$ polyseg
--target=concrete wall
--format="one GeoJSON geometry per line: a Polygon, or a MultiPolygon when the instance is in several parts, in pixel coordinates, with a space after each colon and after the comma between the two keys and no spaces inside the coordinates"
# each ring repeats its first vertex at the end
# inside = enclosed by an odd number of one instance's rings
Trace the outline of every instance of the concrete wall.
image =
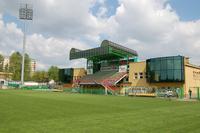
{"type": "Polygon", "coordinates": [[[148,87],[149,87],[149,84],[146,79],[146,62],[144,61],[142,62],[134,62],[129,64],[129,81],[131,84],[131,86],[148,87]],[[142,73],[143,78],[140,78],[140,73],[142,73]],[[135,73],[136,74],[137,72],[137,79],[136,77],[135,73]]]}
{"type": "Polygon", "coordinates": [[[197,95],[197,87],[200,87],[200,67],[197,67],[192,65],[186,64],[185,67],[185,79],[184,92],[186,97],[188,96],[188,92],[190,88],[192,91],[193,98],[194,97],[198,96],[197,95]]]}

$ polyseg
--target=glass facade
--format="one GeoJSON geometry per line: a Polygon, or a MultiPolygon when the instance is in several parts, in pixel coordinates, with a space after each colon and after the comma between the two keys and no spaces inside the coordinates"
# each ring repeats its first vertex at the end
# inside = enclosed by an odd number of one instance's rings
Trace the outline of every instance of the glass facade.
{"type": "Polygon", "coordinates": [[[164,57],[149,59],[147,61],[147,67],[146,65],[147,71],[147,78],[148,82],[182,82],[184,81],[184,57],[182,56],[172,56],[170,57],[164,57]]]}
{"type": "Polygon", "coordinates": [[[63,69],[59,69],[59,81],[61,81],[63,83],[72,83],[73,81],[73,68],[67,68],[63,69]]]}

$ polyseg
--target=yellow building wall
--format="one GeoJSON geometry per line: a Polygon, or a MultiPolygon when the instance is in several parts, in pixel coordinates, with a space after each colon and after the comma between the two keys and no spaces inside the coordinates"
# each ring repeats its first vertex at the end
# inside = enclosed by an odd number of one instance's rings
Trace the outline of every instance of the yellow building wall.
{"type": "Polygon", "coordinates": [[[137,62],[129,63],[129,81],[131,84],[131,86],[145,87],[149,87],[149,85],[146,79],[146,62],[144,61],[142,62],[137,62]],[[140,73],[143,73],[143,78],[140,78],[140,73]],[[137,72],[137,79],[136,77],[135,73],[136,74],[137,72]]]}
{"type": "Polygon", "coordinates": [[[78,79],[86,75],[86,70],[83,68],[74,68],[74,72],[73,79],[74,80],[78,79]]]}
{"type": "Polygon", "coordinates": [[[184,88],[184,93],[185,97],[189,97],[188,92],[190,88],[192,91],[192,96],[195,97],[197,96],[197,88],[200,87],[200,67],[190,64],[189,63],[189,59],[187,58],[186,57],[184,62],[185,62],[184,66],[185,70],[185,82],[172,82],[152,83],[148,83],[146,77],[146,63],[145,61],[141,62],[133,62],[129,64],[129,82],[130,82],[132,87],[145,87],[154,88],[169,87],[184,88]],[[138,73],[143,73],[143,78],[140,78],[140,74],[138,73]],[[137,78],[135,78],[135,73],[137,73],[137,78]]]}
{"type": "Polygon", "coordinates": [[[12,73],[2,72],[0,72],[0,79],[8,80],[12,80],[11,79],[13,75],[12,73]]]}
{"type": "Polygon", "coordinates": [[[176,83],[172,82],[168,82],[156,83],[149,83],[147,82],[146,73],[146,61],[142,61],[144,62],[134,62],[129,64],[129,81],[131,84],[131,86],[138,87],[146,87],[153,88],[170,87],[175,87],[180,88],[184,86],[184,83],[174,82],[176,83]],[[139,73],[143,73],[143,78],[140,78],[140,77],[139,73]],[[138,73],[138,77],[136,79],[135,77],[135,73],[138,73]]]}
{"type": "Polygon", "coordinates": [[[195,67],[191,65],[186,64],[185,67],[185,79],[184,92],[186,96],[188,96],[188,92],[190,88],[192,90],[192,94],[193,96],[197,96],[197,87],[200,87],[200,69],[199,67],[195,67]]]}

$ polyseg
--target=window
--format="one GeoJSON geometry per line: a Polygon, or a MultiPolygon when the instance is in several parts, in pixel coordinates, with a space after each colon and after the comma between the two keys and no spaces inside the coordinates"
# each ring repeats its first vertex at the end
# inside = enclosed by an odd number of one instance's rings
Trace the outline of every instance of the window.
{"type": "Polygon", "coordinates": [[[134,75],[134,79],[137,79],[138,77],[138,73],[135,73],[134,75]]]}
{"type": "Polygon", "coordinates": [[[167,71],[165,70],[163,70],[162,69],[161,74],[160,80],[163,81],[167,79],[167,71]]]}
{"type": "Polygon", "coordinates": [[[182,73],[181,70],[174,70],[174,80],[179,81],[181,81],[182,76],[181,73],[182,73]]]}
{"type": "Polygon", "coordinates": [[[148,78],[148,75],[146,71],[145,74],[145,78],[148,78]]]}
{"type": "Polygon", "coordinates": [[[139,74],[141,80],[143,77],[143,73],[141,72],[139,74]]]}
{"type": "Polygon", "coordinates": [[[174,76],[173,71],[174,70],[168,70],[167,73],[167,79],[171,81],[175,78],[172,76],[174,76]]]}
{"type": "Polygon", "coordinates": [[[173,69],[173,65],[174,67],[173,63],[173,59],[172,61],[169,57],[169,59],[167,59],[167,69],[173,69]]]}
{"type": "Polygon", "coordinates": [[[159,63],[161,63],[160,60],[160,59],[156,60],[155,61],[155,70],[160,70],[160,68],[161,64],[159,63]]]}
{"type": "Polygon", "coordinates": [[[158,58],[148,59],[146,65],[147,63],[146,69],[147,67],[147,81],[150,82],[180,82],[184,81],[184,65],[183,63],[184,57],[180,56],[173,56],[169,57],[164,57],[158,58]]]}
{"type": "Polygon", "coordinates": [[[161,70],[166,70],[167,69],[167,65],[166,58],[162,58],[164,59],[161,59],[161,70]]]}
{"type": "Polygon", "coordinates": [[[174,60],[174,69],[181,69],[182,64],[181,66],[181,60],[174,60]]]}

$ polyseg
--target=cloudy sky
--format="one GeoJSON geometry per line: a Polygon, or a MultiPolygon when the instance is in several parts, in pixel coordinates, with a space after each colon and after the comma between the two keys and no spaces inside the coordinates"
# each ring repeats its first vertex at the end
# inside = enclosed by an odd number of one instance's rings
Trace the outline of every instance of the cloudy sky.
{"type": "Polygon", "coordinates": [[[79,67],[85,65],[85,60],[79,60],[69,61],[69,50],[73,47],[81,49],[93,48],[99,46],[102,40],[107,39],[120,44],[131,48],[137,51],[141,60],[153,57],[176,55],[184,55],[191,58],[191,62],[200,65],[200,1],[198,0],[0,0],[0,53],[7,56],[16,51],[22,51],[23,31],[22,32],[23,22],[18,19],[18,9],[21,3],[30,3],[33,5],[34,13],[34,20],[27,23],[27,51],[29,55],[37,61],[37,70],[47,69],[49,66],[54,65],[61,67],[79,67]]]}

